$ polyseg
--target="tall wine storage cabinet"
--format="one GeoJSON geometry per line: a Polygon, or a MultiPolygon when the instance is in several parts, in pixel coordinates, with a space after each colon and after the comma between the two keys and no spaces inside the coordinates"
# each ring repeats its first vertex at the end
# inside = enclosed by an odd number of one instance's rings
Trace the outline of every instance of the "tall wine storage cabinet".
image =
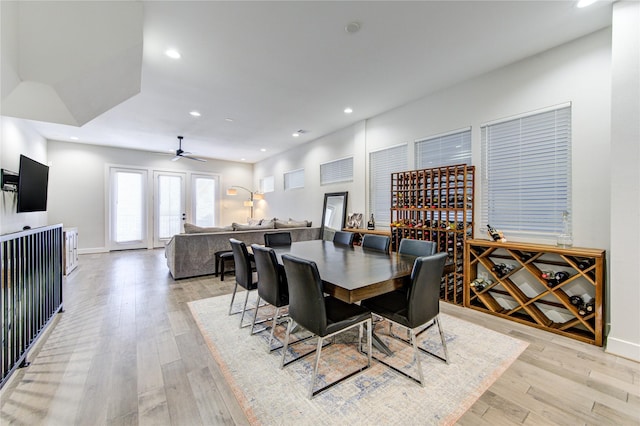
{"type": "Polygon", "coordinates": [[[442,300],[459,305],[463,305],[463,265],[465,242],[473,233],[474,185],[474,167],[463,164],[445,167],[391,173],[391,223],[392,251],[397,251],[401,239],[406,238],[435,241],[439,251],[449,252],[449,262],[455,265],[442,279],[440,296],[442,300]]]}
{"type": "Polygon", "coordinates": [[[467,240],[465,255],[465,306],[479,310],[599,346],[603,345],[603,300],[605,251],[598,249],[574,248],[563,248],[555,246],[521,243],[505,243],[483,240],[467,240]]]}

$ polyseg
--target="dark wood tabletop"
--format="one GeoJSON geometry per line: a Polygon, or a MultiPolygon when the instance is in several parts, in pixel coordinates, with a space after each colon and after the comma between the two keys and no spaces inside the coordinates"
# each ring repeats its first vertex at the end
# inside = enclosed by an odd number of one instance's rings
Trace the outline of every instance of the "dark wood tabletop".
{"type": "Polygon", "coordinates": [[[282,263],[281,254],[289,254],[315,262],[324,285],[324,291],[333,296],[348,303],[352,303],[392,291],[401,287],[405,280],[411,273],[415,257],[395,253],[387,254],[355,247],[339,245],[329,241],[317,240],[293,242],[290,246],[282,247],[274,247],[279,262],[282,263]]]}

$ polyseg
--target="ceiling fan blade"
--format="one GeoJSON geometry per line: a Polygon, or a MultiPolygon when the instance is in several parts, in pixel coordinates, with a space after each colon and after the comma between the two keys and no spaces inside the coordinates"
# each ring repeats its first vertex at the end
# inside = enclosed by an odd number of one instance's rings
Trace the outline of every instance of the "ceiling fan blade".
{"type": "Polygon", "coordinates": [[[181,156],[176,156],[172,158],[171,161],[177,161],[181,159],[183,157],[181,156]]]}
{"type": "Polygon", "coordinates": [[[185,156],[184,158],[190,159],[191,160],[203,162],[207,162],[207,160],[195,157],[185,156]]]}

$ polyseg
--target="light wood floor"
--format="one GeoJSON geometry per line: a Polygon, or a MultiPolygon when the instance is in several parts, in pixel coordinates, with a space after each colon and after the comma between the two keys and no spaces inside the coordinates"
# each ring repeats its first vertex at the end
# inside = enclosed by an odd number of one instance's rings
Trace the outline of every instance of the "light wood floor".
{"type": "MultiPolygon", "coordinates": [[[[168,273],[163,250],[144,250],[80,256],[80,266],[65,281],[65,310],[31,359],[31,366],[17,372],[1,393],[1,425],[87,425],[116,424],[191,425],[247,424],[247,420],[227,387],[188,310],[186,302],[232,292],[234,282],[233,275],[222,281],[212,277],[173,281],[168,273]]],[[[459,425],[607,425],[640,425],[640,364],[607,354],[600,348],[474,311],[443,303],[444,312],[529,342],[529,346],[517,360],[459,421],[459,425]]]]}

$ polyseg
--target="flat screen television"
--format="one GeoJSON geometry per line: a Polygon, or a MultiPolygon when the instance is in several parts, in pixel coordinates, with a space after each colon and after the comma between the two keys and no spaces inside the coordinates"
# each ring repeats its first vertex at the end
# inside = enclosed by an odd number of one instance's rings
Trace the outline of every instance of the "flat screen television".
{"type": "Polygon", "coordinates": [[[28,212],[47,211],[48,178],[49,167],[25,156],[21,154],[18,176],[17,209],[18,213],[28,212]]]}

